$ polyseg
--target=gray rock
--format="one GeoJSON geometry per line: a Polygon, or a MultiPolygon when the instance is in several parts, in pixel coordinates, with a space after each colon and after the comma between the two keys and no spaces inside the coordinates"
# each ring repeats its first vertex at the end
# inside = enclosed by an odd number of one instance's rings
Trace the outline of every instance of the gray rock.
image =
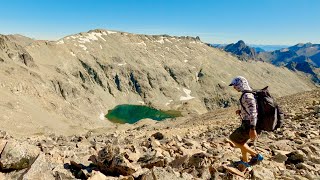
{"type": "Polygon", "coordinates": [[[209,165],[209,158],[208,160],[209,155],[204,153],[199,153],[192,155],[189,159],[188,166],[193,166],[197,168],[205,167],[209,165]]]}
{"type": "Polygon", "coordinates": [[[135,178],[137,178],[142,176],[150,172],[152,172],[147,168],[144,168],[140,169],[131,175],[135,178]]]}
{"type": "Polygon", "coordinates": [[[315,168],[305,163],[300,163],[295,165],[297,169],[302,169],[310,171],[314,171],[315,169],[315,168]]]}
{"type": "Polygon", "coordinates": [[[123,155],[119,154],[114,157],[110,166],[109,171],[115,174],[126,176],[131,175],[137,171],[139,168],[140,170],[140,166],[131,164],[123,155]]]}
{"type": "Polygon", "coordinates": [[[288,159],[286,162],[286,164],[297,164],[303,162],[307,159],[304,153],[300,150],[295,150],[297,151],[294,151],[290,153],[287,155],[288,159]]]}
{"type": "Polygon", "coordinates": [[[314,105],[314,110],[316,114],[320,113],[320,105],[316,105],[315,107],[314,105]]]}
{"type": "Polygon", "coordinates": [[[182,167],[182,165],[187,163],[189,156],[187,155],[185,155],[181,157],[178,157],[174,160],[172,162],[171,161],[169,165],[174,168],[178,168],[182,167]]]}
{"type": "Polygon", "coordinates": [[[154,180],[184,180],[183,178],[176,175],[175,173],[168,169],[157,167],[153,167],[152,170],[152,172],[154,180]]]}
{"type": "Polygon", "coordinates": [[[92,176],[87,179],[90,180],[118,180],[118,178],[116,177],[110,177],[110,176],[108,177],[103,174],[99,171],[93,171],[92,174],[92,176]]]}
{"type": "Polygon", "coordinates": [[[104,148],[99,151],[98,154],[97,161],[105,164],[108,163],[110,163],[115,154],[114,155],[114,150],[111,144],[107,144],[104,148]]]}
{"type": "Polygon", "coordinates": [[[287,161],[288,158],[286,154],[284,153],[278,152],[273,158],[273,160],[278,161],[276,162],[282,163],[286,161],[287,161]]]}
{"type": "Polygon", "coordinates": [[[161,140],[165,137],[164,136],[162,133],[158,132],[152,135],[156,140],[161,140]]]}
{"type": "Polygon", "coordinates": [[[31,145],[26,142],[21,143],[17,141],[13,140],[10,140],[5,147],[1,155],[0,161],[1,163],[2,169],[20,170],[29,167],[35,160],[39,154],[40,153],[40,149],[38,147],[31,145]]]}
{"type": "Polygon", "coordinates": [[[139,177],[139,179],[144,180],[154,180],[154,177],[152,171],[149,171],[139,177]]]}
{"type": "Polygon", "coordinates": [[[59,164],[51,170],[53,175],[54,176],[56,180],[73,180],[75,178],[70,171],[65,168],[64,165],[65,164],[59,164]]]}
{"type": "Polygon", "coordinates": [[[313,163],[320,164],[320,157],[318,156],[311,155],[309,159],[309,160],[313,162],[313,163]]]}
{"type": "Polygon", "coordinates": [[[43,179],[50,180],[50,179],[54,180],[55,179],[51,172],[51,171],[53,167],[49,164],[45,158],[45,157],[44,153],[41,153],[32,165],[25,175],[24,174],[22,180],[26,180],[43,179]]]}
{"type": "Polygon", "coordinates": [[[312,174],[309,172],[307,172],[305,176],[308,180],[319,180],[320,179],[318,175],[318,178],[316,175],[312,174]]]}
{"type": "Polygon", "coordinates": [[[165,160],[163,158],[159,157],[155,157],[143,163],[141,163],[141,167],[143,168],[147,168],[150,169],[154,167],[164,167],[165,165],[165,160]]]}
{"type": "Polygon", "coordinates": [[[258,166],[256,168],[255,166],[254,173],[254,178],[258,180],[274,180],[275,178],[274,174],[271,170],[264,167],[258,166]]]}
{"type": "Polygon", "coordinates": [[[307,180],[309,179],[302,176],[298,175],[295,175],[293,176],[295,180],[307,180]]]}

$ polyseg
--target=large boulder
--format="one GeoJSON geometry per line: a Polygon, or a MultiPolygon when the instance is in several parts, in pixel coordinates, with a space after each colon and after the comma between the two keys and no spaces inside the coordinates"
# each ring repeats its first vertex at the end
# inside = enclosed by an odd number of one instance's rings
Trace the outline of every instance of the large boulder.
{"type": "Polygon", "coordinates": [[[286,164],[297,164],[305,161],[307,158],[304,153],[300,150],[297,150],[292,152],[288,154],[287,153],[288,160],[287,158],[286,164]]]}
{"type": "Polygon", "coordinates": [[[113,174],[126,176],[131,175],[137,171],[137,170],[141,168],[140,166],[132,164],[122,155],[120,154],[114,157],[111,164],[110,169],[109,171],[113,173],[113,174]]]}
{"type": "Polygon", "coordinates": [[[258,166],[256,168],[255,166],[254,173],[254,178],[257,180],[274,180],[275,178],[274,173],[269,169],[264,167],[258,166]]]}
{"type": "Polygon", "coordinates": [[[53,167],[46,161],[45,156],[43,153],[41,153],[24,176],[23,177],[22,179],[25,180],[43,179],[50,180],[54,180],[55,178],[51,172],[51,171],[53,167]]]}
{"type": "Polygon", "coordinates": [[[40,150],[38,147],[31,145],[26,142],[21,142],[23,143],[14,140],[10,140],[6,145],[1,155],[0,161],[1,169],[4,170],[19,170],[30,167],[34,161],[35,161],[38,156],[40,152],[40,150]]]}

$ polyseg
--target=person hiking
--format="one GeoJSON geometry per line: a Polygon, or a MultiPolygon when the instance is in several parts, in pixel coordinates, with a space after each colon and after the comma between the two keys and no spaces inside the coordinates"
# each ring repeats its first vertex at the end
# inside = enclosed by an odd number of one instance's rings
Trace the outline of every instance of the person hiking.
{"type": "Polygon", "coordinates": [[[250,88],[249,83],[243,76],[238,76],[234,78],[229,86],[233,86],[233,88],[239,92],[242,92],[243,94],[240,99],[240,103],[242,104],[241,109],[236,111],[236,114],[240,115],[242,121],[241,126],[236,129],[229,137],[229,138],[233,143],[236,147],[241,149],[242,156],[242,160],[235,163],[237,166],[241,164],[247,167],[254,165],[263,160],[263,156],[248,146],[247,141],[250,139],[254,141],[257,137],[257,132],[260,133],[259,130],[256,130],[257,116],[258,115],[257,108],[257,104],[253,93],[243,93],[252,91],[251,86],[250,88]],[[249,162],[248,152],[252,157],[249,162]]]}

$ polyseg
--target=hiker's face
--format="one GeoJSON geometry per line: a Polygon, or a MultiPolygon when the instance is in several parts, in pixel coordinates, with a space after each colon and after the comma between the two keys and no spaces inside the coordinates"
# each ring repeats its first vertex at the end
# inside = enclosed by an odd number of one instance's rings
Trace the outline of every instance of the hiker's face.
{"type": "Polygon", "coordinates": [[[235,86],[232,87],[237,91],[240,92],[240,89],[239,89],[235,86]]]}

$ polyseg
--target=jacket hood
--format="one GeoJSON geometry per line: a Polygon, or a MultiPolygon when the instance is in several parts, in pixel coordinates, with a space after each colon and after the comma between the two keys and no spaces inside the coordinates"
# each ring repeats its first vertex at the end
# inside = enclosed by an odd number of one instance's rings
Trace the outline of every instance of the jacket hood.
{"type": "Polygon", "coordinates": [[[249,86],[249,82],[245,78],[241,76],[236,76],[238,77],[235,77],[232,81],[229,86],[234,86],[234,87],[242,92],[247,90],[248,91],[252,91],[251,87],[249,86]]]}

